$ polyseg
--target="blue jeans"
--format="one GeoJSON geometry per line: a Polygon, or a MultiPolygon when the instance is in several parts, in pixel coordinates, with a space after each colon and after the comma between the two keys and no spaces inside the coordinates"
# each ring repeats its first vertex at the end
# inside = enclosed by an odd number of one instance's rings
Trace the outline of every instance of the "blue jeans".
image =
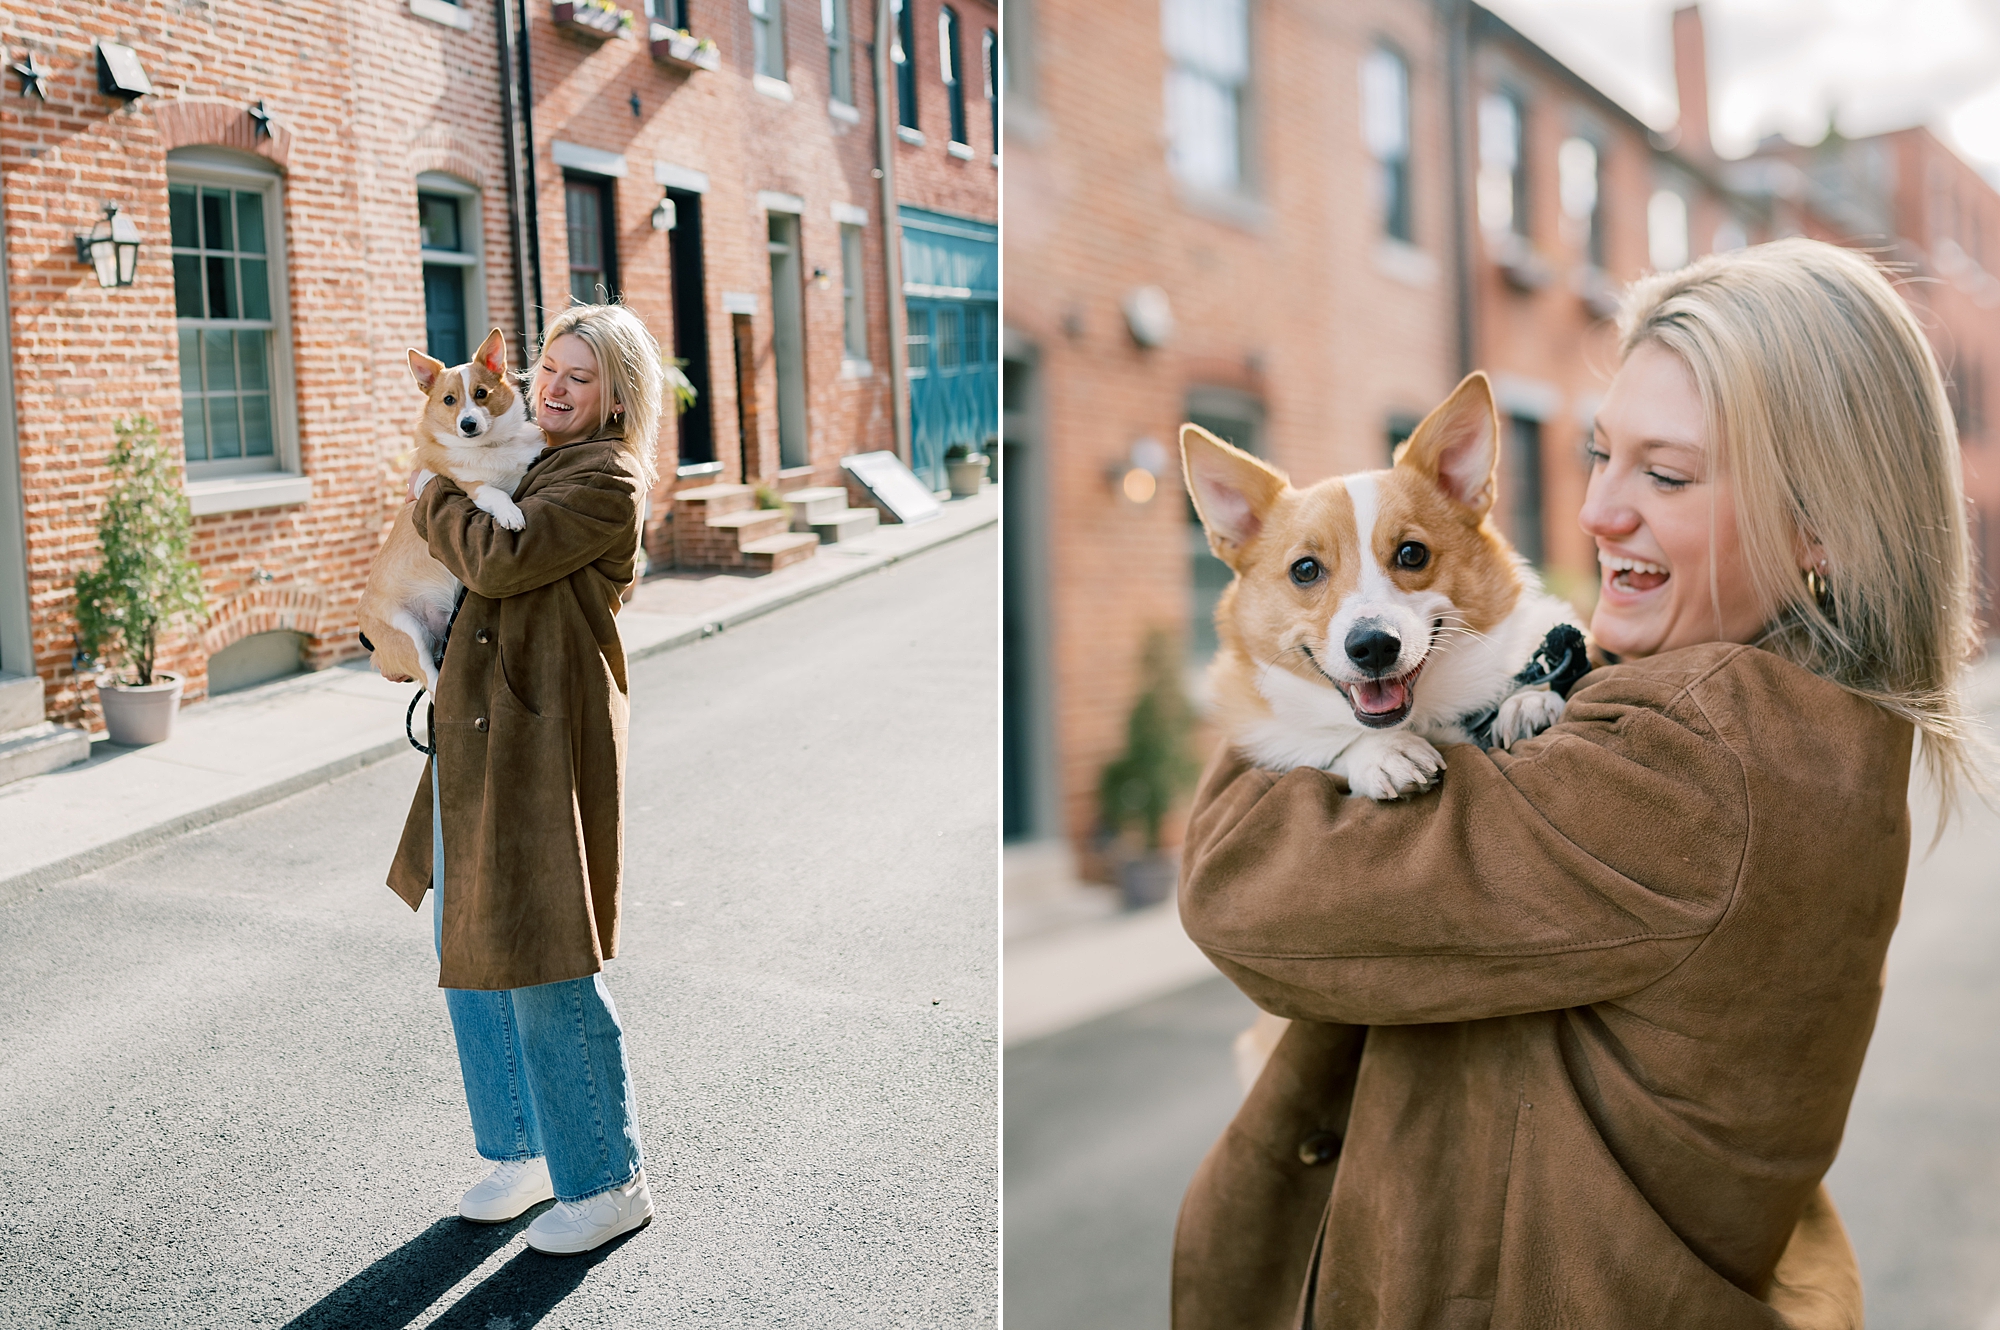
{"type": "MultiPolygon", "coordinates": [[[[602,973],[584,978],[502,991],[445,990],[479,1155],[494,1162],[546,1156],[556,1198],[570,1202],[626,1184],[638,1173],[643,1160],[622,1029],[602,973]]],[[[443,839],[436,769],[432,763],[434,947],[441,953],[443,869],[443,839]]]]}

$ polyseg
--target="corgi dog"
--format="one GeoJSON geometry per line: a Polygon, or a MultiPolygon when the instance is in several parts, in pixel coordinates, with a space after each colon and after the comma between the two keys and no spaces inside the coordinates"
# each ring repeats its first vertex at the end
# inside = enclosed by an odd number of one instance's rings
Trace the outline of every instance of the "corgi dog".
{"type": "MultiPolygon", "coordinates": [[[[410,372],[428,399],[415,431],[415,462],[426,471],[449,477],[466,489],[473,502],[507,530],[520,531],[526,522],[512,495],[532,461],[546,448],[542,430],[529,420],[525,399],[507,375],[505,338],[497,327],[481,343],[471,362],[453,368],[413,348],[407,353],[410,372]]],[[[405,504],[373,563],[360,604],[360,626],[378,671],[391,680],[420,679],[435,694],[439,669],[434,655],[446,632],[461,588],[456,578],[430,554],[405,504]]]]}
{"type": "MultiPolygon", "coordinates": [[[[1547,680],[1558,673],[1572,683],[1585,666],[1581,626],[1568,603],[1548,593],[1491,522],[1499,456],[1497,411],[1486,375],[1474,372],[1398,448],[1391,469],[1331,478],[1299,490],[1282,473],[1190,424],[1181,433],[1185,479],[1213,550],[1236,574],[1216,609],[1219,651],[1211,667],[1212,714],[1228,742],[1260,767],[1279,771],[1307,765],[1342,775],[1356,796],[1387,801],[1427,791],[1444,772],[1440,743],[1513,744],[1556,722],[1565,699],[1547,680]],[[1566,670],[1536,670],[1548,644],[1562,644],[1566,670]]],[[[1247,1090],[1286,1026],[1282,1019],[1264,1013],[1236,1043],[1237,1068],[1247,1090]]]]}

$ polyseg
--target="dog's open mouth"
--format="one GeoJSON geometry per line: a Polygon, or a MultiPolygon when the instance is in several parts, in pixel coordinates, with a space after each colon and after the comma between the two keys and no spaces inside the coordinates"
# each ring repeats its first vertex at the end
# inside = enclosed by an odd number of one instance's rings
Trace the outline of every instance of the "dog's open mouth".
{"type": "Polygon", "coordinates": [[[1406,674],[1391,678],[1381,678],[1344,685],[1355,718],[1362,725],[1371,728],[1386,728],[1401,722],[1409,715],[1413,704],[1415,684],[1425,662],[1421,662],[1406,674]]]}

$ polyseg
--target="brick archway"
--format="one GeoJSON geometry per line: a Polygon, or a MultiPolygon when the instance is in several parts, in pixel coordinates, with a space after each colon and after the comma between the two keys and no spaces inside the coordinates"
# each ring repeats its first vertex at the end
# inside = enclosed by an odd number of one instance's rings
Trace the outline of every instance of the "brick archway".
{"type": "Polygon", "coordinates": [[[433,125],[419,134],[413,140],[408,160],[408,168],[411,179],[423,172],[441,172],[458,178],[483,192],[487,189],[486,173],[478,164],[479,152],[472,143],[450,128],[433,125]]]}
{"type": "Polygon", "coordinates": [[[283,586],[261,586],[235,597],[216,611],[199,639],[202,650],[211,657],[238,640],[263,632],[282,630],[301,632],[309,637],[317,635],[326,607],[325,589],[311,583],[296,583],[283,586]]]}
{"type": "Polygon", "coordinates": [[[215,99],[181,98],[157,104],[149,108],[163,147],[168,150],[186,146],[222,146],[264,157],[282,170],[287,165],[294,135],[278,121],[268,122],[268,133],[260,133],[247,105],[215,99]]]}

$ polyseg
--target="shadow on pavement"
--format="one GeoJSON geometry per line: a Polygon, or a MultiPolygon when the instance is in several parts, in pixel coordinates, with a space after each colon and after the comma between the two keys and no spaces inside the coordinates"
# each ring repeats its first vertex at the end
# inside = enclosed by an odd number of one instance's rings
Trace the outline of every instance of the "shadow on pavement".
{"type": "MultiPolygon", "coordinates": [[[[507,1224],[487,1225],[469,1223],[454,1216],[441,1219],[410,1241],[374,1262],[289,1322],[283,1330],[347,1330],[364,1324],[379,1330],[398,1330],[412,1321],[527,1226],[547,1205],[538,1206],[507,1224]]],[[[520,1261],[515,1260],[478,1287],[483,1290],[520,1261]]]]}
{"type": "Polygon", "coordinates": [[[552,1257],[527,1249],[520,1253],[470,1291],[431,1324],[430,1330],[490,1330],[503,1324],[510,1330],[529,1330],[550,1313],[560,1301],[574,1291],[590,1271],[643,1229],[616,1239],[586,1254],[567,1257],[552,1257]]]}

